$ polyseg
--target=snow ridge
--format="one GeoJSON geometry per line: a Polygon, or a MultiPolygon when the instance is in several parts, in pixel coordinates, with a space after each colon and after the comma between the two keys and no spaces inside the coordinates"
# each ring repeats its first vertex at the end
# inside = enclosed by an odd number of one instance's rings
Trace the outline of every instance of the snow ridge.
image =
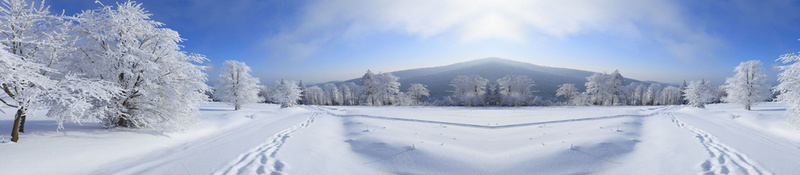
{"type": "Polygon", "coordinates": [[[285,165],[281,161],[276,159],[275,157],[278,151],[290,136],[288,135],[298,130],[306,127],[310,124],[313,123],[315,118],[321,113],[315,110],[308,119],[300,124],[284,130],[269,138],[267,142],[242,154],[236,159],[223,168],[212,174],[216,175],[229,174],[266,174],[277,175],[281,174],[285,165]]]}
{"type": "Polygon", "coordinates": [[[737,174],[736,172],[747,174],[772,174],[761,167],[754,161],[750,159],[745,155],[731,148],[723,143],[719,142],[717,138],[699,129],[689,125],[679,120],[671,110],[666,112],[666,115],[670,117],[671,121],[680,128],[686,129],[696,134],[696,137],[706,149],[710,157],[700,165],[706,175],[711,174],[737,174]]]}

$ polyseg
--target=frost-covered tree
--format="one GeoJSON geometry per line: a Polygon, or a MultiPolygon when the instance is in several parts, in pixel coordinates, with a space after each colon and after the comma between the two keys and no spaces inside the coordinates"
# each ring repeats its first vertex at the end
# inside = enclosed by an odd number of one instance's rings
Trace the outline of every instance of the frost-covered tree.
{"type": "Polygon", "coordinates": [[[586,78],[588,80],[585,84],[586,88],[586,92],[587,92],[589,96],[589,100],[592,105],[603,105],[604,102],[611,94],[608,93],[608,86],[607,82],[608,82],[610,77],[606,74],[602,73],[594,73],[594,74],[586,78]]]}
{"type": "Polygon", "coordinates": [[[621,97],[625,102],[626,105],[638,105],[636,104],[638,101],[636,91],[637,87],[641,84],[635,82],[627,85],[623,86],[620,93],[622,97],[621,97]]]}
{"type": "Polygon", "coordinates": [[[305,93],[305,92],[307,89],[306,85],[304,84],[302,80],[300,80],[299,83],[299,87],[301,91],[301,100],[297,103],[300,104],[306,104],[307,98],[306,100],[305,93]]]}
{"type": "Polygon", "coordinates": [[[600,73],[596,73],[586,78],[588,80],[585,84],[586,88],[586,92],[588,92],[589,100],[592,105],[613,105],[620,104],[620,90],[624,84],[623,77],[616,70],[613,74],[600,73]]]}
{"type": "Polygon", "coordinates": [[[378,105],[391,105],[395,99],[396,95],[400,92],[400,88],[401,84],[398,82],[399,78],[395,76],[390,73],[382,73],[376,75],[377,83],[378,81],[377,91],[376,95],[381,102],[382,103],[378,105]]]}
{"type": "Polygon", "coordinates": [[[612,96],[608,99],[612,101],[608,104],[611,105],[620,105],[624,104],[624,99],[626,98],[622,98],[623,94],[622,93],[622,89],[624,85],[624,77],[620,74],[618,70],[615,70],[611,75],[610,73],[610,77],[607,83],[608,83],[608,93],[612,96]]]}
{"type": "Polygon", "coordinates": [[[580,95],[577,88],[572,84],[566,83],[568,84],[563,84],[559,86],[559,87],[556,91],[556,97],[560,97],[562,96],[566,99],[565,104],[576,104],[572,101],[575,99],[580,95]]]}
{"type": "Polygon", "coordinates": [[[631,103],[634,105],[645,105],[646,99],[645,101],[645,97],[647,92],[647,86],[646,86],[643,84],[638,84],[634,89],[632,97],[635,100],[631,103]]]}
{"type": "MultiPolygon", "coordinates": [[[[260,102],[269,103],[274,103],[272,96],[274,89],[275,88],[264,86],[265,85],[261,85],[257,88],[259,88],[258,97],[260,101],[260,102]]],[[[213,99],[216,101],[221,101],[218,99],[213,99]]],[[[210,97],[214,97],[213,93],[210,97]]]]}
{"type": "Polygon", "coordinates": [[[301,90],[297,83],[293,81],[287,81],[282,79],[279,81],[277,81],[272,96],[275,102],[281,105],[281,108],[291,107],[297,104],[301,97],[301,90]]]}
{"type": "Polygon", "coordinates": [[[363,89],[362,87],[352,82],[347,82],[349,83],[344,83],[340,85],[340,89],[343,93],[343,98],[345,105],[358,105],[360,101],[363,89]]]}
{"type": "Polygon", "coordinates": [[[361,104],[374,105],[379,104],[380,100],[376,99],[378,98],[378,83],[379,83],[374,73],[369,70],[362,76],[361,80],[361,84],[365,89],[364,95],[365,101],[361,104]]]}
{"type": "Polygon", "coordinates": [[[689,82],[689,83],[684,91],[684,96],[687,101],[689,105],[691,105],[695,107],[704,108],[706,104],[710,103],[713,97],[712,91],[708,82],[704,80],[699,81],[693,81],[689,82]]]}
{"type": "Polygon", "coordinates": [[[662,90],[659,98],[658,99],[660,100],[659,104],[666,105],[673,105],[680,104],[680,102],[681,96],[680,98],[681,93],[678,87],[668,86],[662,90]]]}
{"type": "Polygon", "coordinates": [[[89,117],[102,116],[103,108],[94,104],[106,102],[118,93],[119,89],[107,82],[82,76],[70,69],[68,61],[75,50],[75,37],[71,35],[72,23],[62,16],[50,15],[47,6],[42,3],[38,5],[21,0],[5,0],[0,7],[0,89],[0,103],[16,109],[11,135],[11,141],[15,142],[19,141],[19,132],[24,132],[25,122],[28,110],[40,107],[49,107],[48,116],[57,120],[59,129],[63,128],[63,121],[69,121],[78,122],[89,117]]]}
{"type": "Polygon", "coordinates": [[[680,91],[680,103],[681,105],[686,104],[687,104],[687,103],[684,97],[684,90],[686,89],[687,85],[686,81],[684,80],[680,86],[678,87],[680,91]]]}
{"type": "Polygon", "coordinates": [[[503,105],[502,102],[500,91],[498,87],[498,83],[494,82],[488,82],[486,86],[486,92],[484,96],[484,105],[495,105],[500,106],[498,105],[503,105]]]}
{"type": "Polygon", "coordinates": [[[353,94],[352,91],[348,85],[344,83],[338,85],[338,89],[341,97],[341,105],[353,105],[353,102],[349,100],[352,99],[353,94]]]}
{"type": "MultiPolygon", "coordinates": [[[[723,102],[723,99],[727,98],[728,95],[726,91],[727,91],[725,85],[721,85],[716,88],[715,87],[712,91],[713,94],[712,103],[719,103],[723,102]]],[[[768,98],[772,98],[772,96],[771,92],[768,98]]]]}
{"type": "Polygon", "coordinates": [[[780,95],[777,96],[777,101],[784,102],[787,106],[788,111],[792,114],[794,121],[796,125],[800,126],[800,53],[791,53],[782,55],[778,60],[787,65],[779,66],[779,69],[783,71],[778,74],[778,80],[780,83],[773,90],[780,95]]]}
{"type": "Polygon", "coordinates": [[[327,100],[327,99],[324,92],[321,87],[316,86],[312,86],[307,89],[305,94],[307,98],[307,104],[314,105],[324,105],[327,100]]]}
{"type": "Polygon", "coordinates": [[[396,97],[395,100],[394,105],[403,106],[407,106],[414,105],[415,103],[414,99],[408,94],[403,92],[399,92],[396,97]]]}
{"type": "Polygon", "coordinates": [[[727,78],[724,86],[727,93],[727,97],[723,99],[726,102],[740,104],[744,106],[745,110],[750,110],[751,106],[764,101],[771,97],[772,94],[769,90],[770,87],[767,83],[766,75],[764,73],[761,61],[757,60],[752,60],[743,62],[734,69],[736,73],[733,77],[727,78]]]}
{"type": "Polygon", "coordinates": [[[168,28],[163,28],[164,24],[150,19],[150,14],[137,3],[129,1],[112,6],[103,5],[98,9],[84,11],[76,16],[77,25],[74,31],[78,36],[79,57],[74,64],[81,72],[90,77],[109,81],[121,88],[123,94],[110,102],[102,105],[106,110],[105,117],[101,119],[107,126],[136,127],[152,127],[163,131],[186,128],[194,122],[198,104],[209,99],[203,92],[210,89],[205,83],[207,78],[203,66],[197,65],[207,60],[203,55],[187,54],[179,44],[183,40],[177,32],[168,28]]]}
{"type": "Polygon", "coordinates": [[[414,105],[418,105],[419,103],[420,98],[423,96],[430,96],[429,91],[425,85],[417,83],[413,84],[410,84],[412,85],[408,88],[406,93],[405,94],[412,98],[413,102],[412,104],[414,105]]]}
{"type": "Polygon", "coordinates": [[[327,98],[328,101],[325,103],[328,105],[341,105],[342,98],[338,88],[337,86],[331,83],[327,83],[323,85],[323,89],[327,98]]]}
{"type": "Polygon", "coordinates": [[[484,104],[484,96],[486,93],[486,87],[488,80],[484,78],[477,75],[473,75],[465,76],[461,75],[456,77],[455,79],[451,81],[451,86],[454,87],[453,95],[453,99],[460,105],[467,106],[478,106],[484,104]]]}
{"type": "Polygon", "coordinates": [[[534,81],[527,76],[523,75],[517,75],[511,74],[505,76],[497,81],[499,88],[500,98],[502,102],[502,105],[513,106],[518,106],[525,105],[532,96],[531,88],[535,85],[534,81]]]}
{"type": "Polygon", "coordinates": [[[661,93],[662,88],[661,84],[653,83],[654,84],[650,84],[645,93],[643,97],[644,101],[644,104],[642,105],[659,105],[659,100],[658,98],[661,93]]]}
{"type": "Polygon", "coordinates": [[[231,60],[226,60],[220,76],[219,77],[219,83],[215,88],[214,97],[219,100],[234,105],[235,110],[240,110],[242,105],[262,101],[262,99],[257,97],[261,89],[260,86],[260,82],[257,78],[250,76],[251,68],[242,62],[231,60]]]}

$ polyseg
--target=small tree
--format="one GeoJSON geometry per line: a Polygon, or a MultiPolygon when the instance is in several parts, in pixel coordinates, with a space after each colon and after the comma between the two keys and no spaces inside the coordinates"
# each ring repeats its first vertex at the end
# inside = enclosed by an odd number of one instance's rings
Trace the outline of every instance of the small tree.
{"type": "Polygon", "coordinates": [[[527,76],[521,75],[523,76],[511,74],[497,80],[498,86],[499,86],[498,91],[499,89],[502,105],[515,106],[525,105],[529,98],[530,99],[532,95],[531,88],[535,85],[534,81],[527,76]]]}
{"type": "Polygon", "coordinates": [[[750,110],[752,105],[765,101],[773,95],[769,90],[770,87],[767,83],[766,76],[763,72],[763,67],[761,62],[757,60],[743,62],[733,70],[737,73],[732,77],[728,78],[724,87],[728,96],[722,100],[730,103],[734,103],[744,105],[745,110],[750,110]]]}
{"type": "Polygon", "coordinates": [[[328,102],[326,102],[326,104],[331,105],[341,105],[342,99],[342,95],[339,90],[337,86],[331,83],[327,83],[323,85],[323,89],[328,100],[328,102]]]}
{"type": "Polygon", "coordinates": [[[559,87],[556,91],[556,96],[559,97],[564,96],[566,101],[564,102],[567,104],[576,104],[573,102],[580,94],[577,88],[572,84],[566,83],[568,84],[563,84],[559,86],[559,87]]]}
{"type": "Polygon", "coordinates": [[[658,99],[661,92],[662,88],[661,84],[653,83],[654,84],[650,84],[645,93],[643,97],[644,101],[644,105],[659,105],[659,99],[658,99]]]}
{"type": "Polygon", "coordinates": [[[258,94],[260,90],[260,82],[257,78],[253,77],[248,73],[252,70],[245,63],[228,59],[224,64],[220,78],[220,84],[215,89],[215,98],[223,102],[231,103],[235,106],[235,110],[240,110],[243,104],[255,103],[260,101],[258,94]]]}
{"type": "Polygon", "coordinates": [[[678,87],[668,86],[661,91],[661,96],[657,99],[660,99],[660,104],[665,105],[671,105],[680,104],[681,94],[681,92],[678,87]]]}
{"type": "MultiPolygon", "coordinates": [[[[399,78],[395,76],[390,73],[381,73],[376,75],[375,74],[375,78],[377,83],[375,87],[376,91],[375,95],[380,102],[381,103],[377,105],[392,105],[392,102],[396,101],[395,97],[396,98],[400,91],[401,84],[398,82],[399,78]]],[[[377,104],[372,104],[375,105],[377,104]]]]}
{"type": "Polygon", "coordinates": [[[281,104],[281,108],[286,108],[291,107],[297,104],[297,102],[302,96],[301,91],[297,83],[293,81],[288,81],[281,79],[275,86],[272,96],[276,103],[281,104]]]}
{"type": "Polygon", "coordinates": [[[419,104],[420,98],[423,96],[430,96],[429,91],[426,87],[425,85],[417,83],[413,84],[410,84],[412,85],[408,88],[406,93],[405,94],[411,97],[414,105],[419,104]]]}
{"type": "Polygon", "coordinates": [[[307,100],[307,104],[314,105],[324,105],[327,100],[327,99],[324,92],[321,87],[315,86],[311,86],[313,87],[310,87],[306,90],[305,95],[307,100]]]}
{"type": "Polygon", "coordinates": [[[685,98],[688,102],[688,104],[695,107],[704,108],[706,103],[707,104],[712,101],[713,95],[709,85],[707,81],[703,80],[701,81],[694,81],[690,82],[684,91],[685,98]]]}
{"type": "Polygon", "coordinates": [[[484,102],[488,80],[484,78],[477,75],[463,76],[457,76],[453,81],[452,79],[451,84],[454,88],[453,95],[453,99],[459,103],[459,105],[470,106],[476,106],[483,105],[484,102]]]}

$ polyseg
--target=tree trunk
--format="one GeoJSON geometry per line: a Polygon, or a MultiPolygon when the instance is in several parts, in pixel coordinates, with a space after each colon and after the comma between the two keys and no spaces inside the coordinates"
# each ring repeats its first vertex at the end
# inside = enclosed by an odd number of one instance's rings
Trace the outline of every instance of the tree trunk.
{"type": "Polygon", "coordinates": [[[27,115],[25,114],[21,114],[23,115],[19,118],[21,119],[19,126],[19,132],[23,133],[25,132],[24,129],[26,118],[27,115]]]}
{"type": "Polygon", "coordinates": [[[750,109],[751,111],[751,106],[752,105],[749,104],[745,105],[745,109],[749,111],[750,109]]]}
{"type": "Polygon", "coordinates": [[[235,110],[240,110],[241,109],[241,105],[237,104],[235,104],[235,110]]]}
{"type": "Polygon", "coordinates": [[[22,107],[20,108],[19,108],[15,116],[15,118],[12,129],[11,136],[11,141],[13,142],[17,142],[19,139],[19,129],[21,118],[23,115],[24,108],[22,107]]]}
{"type": "Polygon", "coordinates": [[[117,120],[116,126],[121,127],[128,127],[126,123],[128,123],[125,121],[127,120],[122,117],[118,117],[118,122],[117,120]]]}

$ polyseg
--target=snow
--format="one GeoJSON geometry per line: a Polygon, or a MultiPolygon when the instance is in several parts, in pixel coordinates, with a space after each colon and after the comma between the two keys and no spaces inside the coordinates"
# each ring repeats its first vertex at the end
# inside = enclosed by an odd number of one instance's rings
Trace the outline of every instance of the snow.
{"type": "MultiPolygon", "coordinates": [[[[433,107],[303,106],[281,109],[279,105],[256,104],[246,105],[239,111],[233,111],[230,105],[219,103],[202,104],[198,122],[185,132],[161,134],[154,130],[102,129],[100,124],[85,122],[81,125],[65,123],[65,130],[58,131],[54,120],[41,117],[42,110],[29,117],[27,131],[20,143],[0,142],[0,155],[14,159],[0,159],[0,174],[289,174],[585,174],[794,174],[800,172],[800,130],[791,123],[783,103],[760,103],[747,112],[735,104],[712,104],[703,109],[683,106],[496,107],[433,107]]],[[[0,114],[0,135],[8,139],[11,114],[0,114]]]]}
{"type": "Polygon", "coordinates": [[[16,144],[8,141],[12,114],[0,114],[0,137],[5,137],[6,143],[0,143],[0,155],[5,158],[16,158],[0,160],[0,174],[108,174],[112,173],[133,174],[209,174],[223,167],[227,162],[250,149],[272,135],[307,119],[309,111],[298,108],[282,109],[277,105],[245,105],[241,111],[233,111],[233,107],[223,103],[210,103],[201,106],[198,122],[184,132],[162,134],[155,130],[127,129],[101,129],[102,125],[95,122],[84,122],[82,126],[74,124],[64,124],[66,129],[56,132],[57,122],[43,117],[44,111],[37,111],[37,116],[29,116],[26,125],[27,133],[21,134],[22,140],[16,144]]]}

